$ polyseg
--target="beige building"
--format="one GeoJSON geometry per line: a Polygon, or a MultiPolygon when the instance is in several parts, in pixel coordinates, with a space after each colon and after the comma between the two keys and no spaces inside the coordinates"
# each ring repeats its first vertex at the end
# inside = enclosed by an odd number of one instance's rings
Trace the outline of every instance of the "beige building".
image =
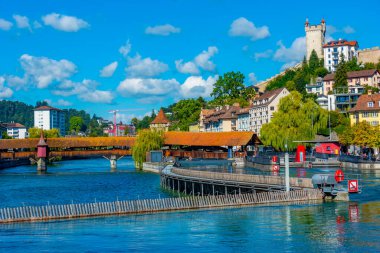
{"type": "Polygon", "coordinates": [[[323,57],[323,47],[322,47],[325,42],[325,38],[326,28],[325,20],[323,18],[319,25],[310,25],[308,20],[307,18],[305,23],[306,41],[306,54],[307,60],[309,60],[312,50],[315,50],[318,56],[318,58],[322,59],[323,57]]]}
{"type": "Polygon", "coordinates": [[[250,123],[250,130],[256,132],[258,136],[260,136],[260,132],[262,125],[270,122],[274,112],[278,111],[278,105],[281,99],[286,96],[290,94],[286,88],[279,88],[265,93],[253,101],[253,105],[249,111],[250,123]]]}
{"type": "Polygon", "coordinates": [[[374,48],[359,50],[358,53],[358,62],[361,63],[376,63],[380,62],[380,48],[378,47],[374,47],[374,48]]]}
{"type": "Polygon", "coordinates": [[[209,111],[207,115],[204,115],[203,120],[203,124],[205,133],[206,132],[226,132],[237,131],[237,120],[238,118],[237,113],[240,109],[240,107],[237,103],[232,106],[228,106],[230,105],[217,107],[217,108],[212,110],[212,112],[209,111]]]}
{"type": "MultiPolygon", "coordinates": [[[[347,72],[347,78],[348,86],[365,86],[367,85],[379,88],[380,86],[380,74],[378,70],[374,69],[372,70],[366,70],[347,72]]],[[[332,73],[327,75],[323,78],[324,86],[324,95],[327,95],[330,91],[332,92],[333,90],[335,73],[332,73]]]]}
{"type": "Polygon", "coordinates": [[[350,110],[350,117],[351,125],[354,125],[360,122],[367,121],[370,125],[375,126],[379,126],[380,124],[380,94],[372,94],[369,90],[369,94],[365,94],[361,95],[355,107],[350,110]]]}
{"type": "Polygon", "coordinates": [[[167,118],[165,114],[161,108],[155,119],[151,122],[150,127],[152,129],[160,130],[165,131],[165,132],[169,130],[170,125],[170,121],[167,118]]]}

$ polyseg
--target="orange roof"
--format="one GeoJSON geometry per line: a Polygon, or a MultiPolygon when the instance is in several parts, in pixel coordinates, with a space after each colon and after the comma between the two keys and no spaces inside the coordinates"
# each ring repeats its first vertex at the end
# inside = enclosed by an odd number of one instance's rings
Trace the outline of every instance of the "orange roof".
{"type": "Polygon", "coordinates": [[[167,145],[195,146],[205,146],[203,147],[212,146],[243,146],[249,144],[253,144],[256,142],[261,143],[257,136],[254,132],[206,132],[173,132],[166,132],[164,144],[167,145]]]}
{"type": "Polygon", "coordinates": [[[151,123],[152,124],[166,124],[171,122],[167,119],[167,118],[163,111],[163,109],[160,109],[160,110],[156,117],[151,123]]]}
{"type": "Polygon", "coordinates": [[[358,42],[356,41],[339,40],[335,41],[333,41],[327,42],[327,43],[323,45],[323,48],[339,46],[358,46],[358,42]]]}
{"type": "MultiPolygon", "coordinates": [[[[77,148],[82,147],[105,147],[122,146],[126,146],[130,147],[134,145],[135,139],[134,137],[74,137],[72,138],[47,138],[46,142],[50,148],[69,148],[73,147],[77,148]]],[[[29,139],[14,139],[0,140],[0,149],[21,148],[36,148],[40,138],[31,138],[29,139]]]]}
{"type": "Polygon", "coordinates": [[[354,108],[350,109],[350,112],[367,111],[380,111],[380,94],[375,94],[367,95],[369,94],[364,94],[360,96],[354,108]],[[369,107],[368,104],[368,102],[372,102],[373,103],[373,107],[369,107]]]}

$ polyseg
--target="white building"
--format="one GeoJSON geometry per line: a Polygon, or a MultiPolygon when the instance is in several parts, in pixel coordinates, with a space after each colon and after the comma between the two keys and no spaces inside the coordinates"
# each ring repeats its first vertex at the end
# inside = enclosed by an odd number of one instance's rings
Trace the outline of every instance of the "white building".
{"type": "Polygon", "coordinates": [[[21,124],[12,122],[13,123],[3,123],[7,130],[7,135],[15,139],[25,139],[27,136],[27,130],[25,126],[21,124]]]}
{"type": "Polygon", "coordinates": [[[34,127],[36,127],[45,130],[50,130],[54,128],[58,129],[60,133],[61,136],[64,136],[66,132],[65,129],[65,115],[63,111],[59,109],[48,106],[42,106],[35,109],[34,110],[34,127]]]}
{"type": "Polygon", "coordinates": [[[313,50],[315,50],[317,54],[318,58],[322,59],[323,57],[323,50],[322,46],[325,42],[326,25],[324,19],[322,19],[321,23],[318,25],[310,25],[308,20],[307,18],[305,23],[306,43],[306,56],[308,61],[313,50]]]}
{"type": "Polygon", "coordinates": [[[347,61],[351,60],[353,57],[357,57],[357,51],[359,47],[358,42],[356,41],[349,41],[341,39],[340,39],[336,41],[331,41],[323,45],[324,55],[324,64],[325,68],[331,72],[335,72],[338,64],[339,64],[340,60],[341,54],[343,54],[344,60],[347,61]]]}
{"type": "Polygon", "coordinates": [[[249,110],[250,112],[250,107],[246,107],[241,109],[236,113],[238,117],[237,124],[237,131],[250,131],[250,117],[249,110]]]}
{"type": "Polygon", "coordinates": [[[308,84],[305,86],[306,90],[307,93],[316,94],[318,96],[324,94],[324,87],[323,78],[319,77],[318,77],[315,84],[308,84]]]}
{"type": "Polygon", "coordinates": [[[250,122],[251,130],[255,132],[259,136],[262,125],[270,122],[274,112],[278,111],[278,106],[281,98],[282,98],[290,94],[286,88],[281,88],[266,92],[262,95],[254,100],[251,108],[249,112],[250,116],[250,122]]]}

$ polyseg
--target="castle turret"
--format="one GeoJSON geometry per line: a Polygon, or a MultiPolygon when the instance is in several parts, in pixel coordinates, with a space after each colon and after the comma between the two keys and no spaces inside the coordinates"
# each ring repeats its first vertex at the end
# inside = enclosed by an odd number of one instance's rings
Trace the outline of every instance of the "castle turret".
{"type": "Polygon", "coordinates": [[[322,19],[320,24],[318,25],[310,25],[308,20],[307,18],[305,23],[306,41],[306,57],[308,61],[309,59],[312,51],[315,50],[319,58],[322,59],[323,57],[323,45],[325,42],[326,25],[324,19],[322,19]]]}

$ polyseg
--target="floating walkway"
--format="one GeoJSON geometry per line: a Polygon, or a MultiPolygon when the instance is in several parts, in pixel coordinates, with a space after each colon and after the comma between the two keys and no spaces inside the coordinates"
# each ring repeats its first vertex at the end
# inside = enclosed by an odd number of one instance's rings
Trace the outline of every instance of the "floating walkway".
{"type": "Polygon", "coordinates": [[[320,190],[314,189],[312,190],[305,190],[285,192],[267,192],[230,195],[206,196],[192,196],[173,198],[150,199],[142,200],[103,202],[75,204],[59,205],[33,206],[29,206],[10,208],[4,208],[0,209],[0,223],[25,222],[43,221],[63,219],[69,219],[118,215],[136,214],[183,210],[198,209],[227,207],[236,206],[236,207],[262,204],[279,203],[294,202],[316,200],[322,200],[323,194],[320,190]]]}

